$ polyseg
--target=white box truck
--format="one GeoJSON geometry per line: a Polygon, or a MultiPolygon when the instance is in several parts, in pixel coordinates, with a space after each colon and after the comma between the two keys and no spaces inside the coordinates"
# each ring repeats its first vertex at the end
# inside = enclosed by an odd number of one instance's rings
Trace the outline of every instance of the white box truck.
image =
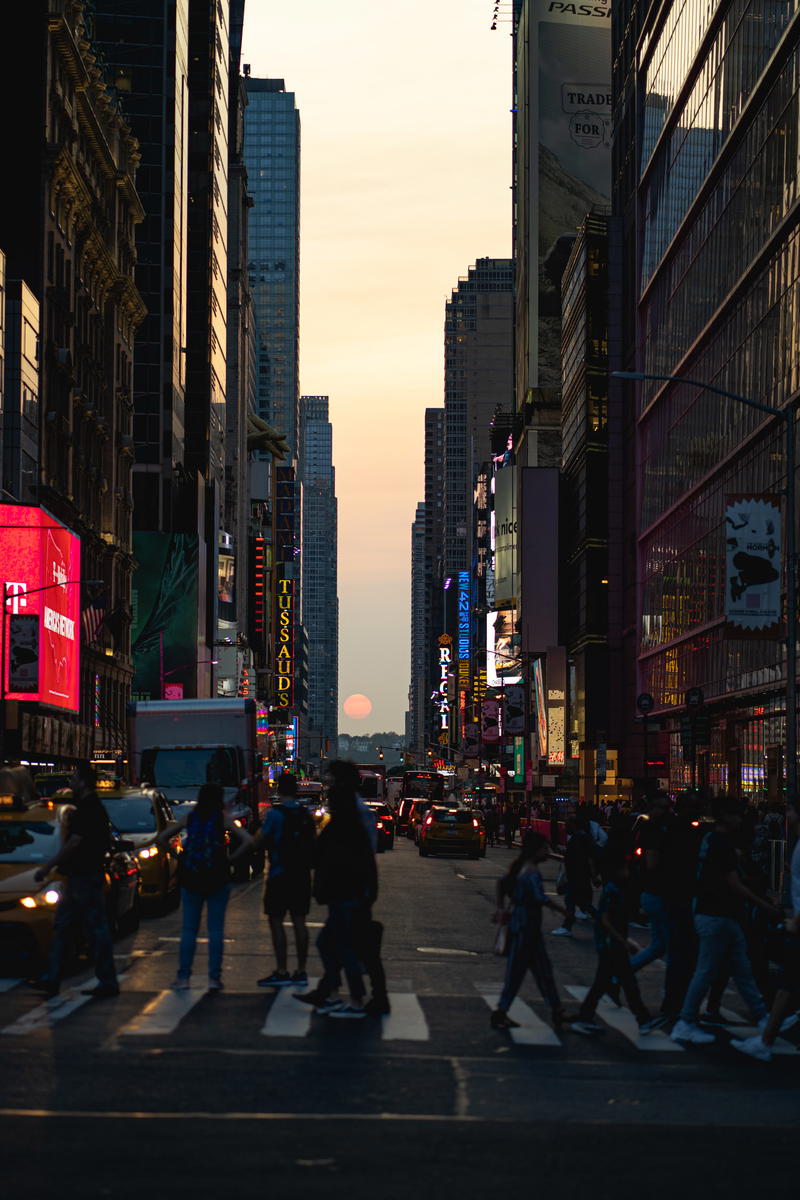
{"type": "Polygon", "coordinates": [[[224,789],[226,809],[252,833],[258,828],[258,806],[263,786],[260,760],[256,742],[256,705],[253,699],[216,698],[133,702],[128,705],[130,741],[130,771],[134,784],[148,783],[164,793],[177,817],[187,810],[184,806],[195,802],[199,787],[206,782],[219,783],[224,789]]]}

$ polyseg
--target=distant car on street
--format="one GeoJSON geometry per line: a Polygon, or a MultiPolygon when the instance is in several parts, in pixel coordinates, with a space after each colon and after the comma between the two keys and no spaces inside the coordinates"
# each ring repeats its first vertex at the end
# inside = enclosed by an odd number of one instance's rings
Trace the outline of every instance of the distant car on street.
{"type": "Polygon", "coordinates": [[[377,851],[380,853],[394,848],[395,832],[395,821],[393,812],[389,806],[381,802],[371,802],[367,800],[365,804],[373,813],[376,819],[377,841],[377,851]]]}
{"type": "Polygon", "coordinates": [[[464,853],[475,859],[486,855],[486,834],[478,814],[470,808],[435,806],[426,814],[420,828],[418,841],[420,857],[441,853],[464,853]]]}

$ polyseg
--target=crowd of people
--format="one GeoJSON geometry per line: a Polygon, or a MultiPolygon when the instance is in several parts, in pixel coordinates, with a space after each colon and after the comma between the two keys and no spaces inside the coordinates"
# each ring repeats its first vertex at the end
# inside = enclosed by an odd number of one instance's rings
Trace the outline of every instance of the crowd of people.
{"type": "MultiPolygon", "coordinates": [[[[307,808],[297,802],[297,778],[287,772],[278,779],[276,800],[255,837],[239,826],[225,810],[223,788],[210,782],[200,788],[195,806],[159,833],[155,841],[166,849],[181,837],[179,868],[182,902],[182,923],[177,974],[172,986],[177,991],[189,990],[202,915],[205,908],[208,936],[208,991],[222,991],[225,916],[231,889],[231,863],[265,846],[270,865],[263,898],[277,966],[257,984],[267,988],[297,987],[296,999],[336,1019],[358,1019],[391,1011],[380,953],[383,927],[371,914],[378,888],[375,858],[377,835],[374,817],[359,795],[360,775],[352,763],[340,761],[330,764],[328,794],[329,821],[319,834],[307,808]],[[324,972],[315,989],[306,991],[309,938],[306,922],[312,897],[327,908],[327,919],[316,941],[324,972]],[[293,926],[298,969],[289,974],[284,920],[289,914],[293,926]],[[366,1000],[365,974],[371,983],[371,996],[366,1000]],[[345,977],[347,997],[340,996],[345,977]]],[[[56,868],[65,880],[55,917],[54,936],[47,971],[32,984],[51,997],[59,991],[69,937],[81,928],[90,936],[99,983],[85,991],[97,999],[120,994],[103,900],[104,861],[110,845],[110,821],[95,789],[96,775],[89,767],[75,772],[71,780],[72,795],[60,850],[36,871],[36,879],[43,880],[56,868]]]]}
{"type": "MultiPolygon", "coordinates": [[[[528,829],[509,871],[498,881],[496,921],[506,931],[506,983],[490,1024],[498,1030],[515,1027],[509,1009],[529,969],[557,1027],[593,1037],[603,1029],[595,1020],[596,1006],[605,995],[618,1005],[622,994],[644,1035],[667,1026],[674,1041],[704,1045],[715,1040],[714,1026],[724,1024],[720,1003],[729,982],[735,984],[759,1031],[752,1037],[732,1041],[736,1050],[767,1061],[777,1035],[799,1019],[792,1010],[800,1001],[800,824],[797,812],[756,814],[728,796],[713,801],[711,817],[702,815],[691,792],[672,804],[665,794],[652,797],[647,814],[619,815],[604,828],[595,809],[580,807],[569,819],[556,900],[546,892],[540,868],[551,852],[545,835],[528,829]],[[563,918],[551,935],[569,938],[576,920],[593,921],[597,961],[595,976],[577,1013],[569,1016],[562,1005],[543,931],[543,909],[556,909],[563,918]],[[785,897],[771,890],[768,845],[783,831],[793,849],[787,865],[785,897]],[[645,1006],[636,976],[655,959],[665,959],[662,997],[656,1014],[645,1006]],[[630,922],[643,916],[651,933],[648,945],[641,947],[629,937],[630,922]]],[[[383,927],[372,915],[378,891],[375,818],[360,796],[360,774],[352,762],[331,762],[328,783],[329,821],[319,833],[307,808],[297,800],[297,779],[287,772],[278,779],[276,800],[253,838],[226,813],[220,786],[204,784],[191,811],[158,834],[157,842],[167,849],[182,837],[179,872],[183,906],[176,991],[189,989],[202,913],[207,911],[209,991],[221,991],[225,921],[232,861],[265,847],[270,864],[263,897],[277,966],[257,983],[264,988],[294,987],[297,1001],[339,1020],[387,1014],[390,1008],[381,956],[383,927]],[[316,943],[323,967],[319,984],[308,990],[309,914],[312,897],[328,911],[316,943]],[[298,965],[290,974],[284,921],[290,917],[298,965]]],[[[87,766],[72,777],[72,802],[59,851],[35,872],[40,881],[56,868],[64,878],[48,968],[35,985],[51,996],[59,990],[69,938],[82,925],[93,942],[98,982],[88,992],[98,998],[119,993],[103,899],[103,865],[110,838],[109,819],[96,791],[94,774],[87,766]]],[[[509,809],[501,813],[488,807],[483,815],[489,844],[516,828],[509,809]]]]}
{"type": "Polygon", "coordinates": [[[779,828],[771,813],[761,817],[731,797],[715,799],[710,820],[701,817],[694,794],[680,797],[674,808],[666,794],[653,797],[647,814],[615,821],[607,831],[594,826],[591,810],[579,811],[568,821],[568,838],[557,890],[565,896],[563,906],[546,894],[539,868],[550,852],[546,838],[535,831],[524,834],[520,853],[497,887],[497,921],[510,927],[506,984],[491,1025],[507,1029],[515,1024],[508,1011],[528,968],[553,1014],[554,1024],[591,1037],[603,1030],[594,1020],[598,1000],[607,995],[619,1005],[622,992],[644,1035],[666,1026],[677,1043],[709,1044],[716,1040],[713,1028],[725,1023],[720,1011],[723,992],[733,981],[758,1030],[752,1037],[732,1040],[733,1047],[749,1056],[768,1061],[776,1038],[800,1019],[791,1009],[800,1002],[800,820],[792,807],[784,817],[790,844],[794,847],[787,869],[787,907],[771,888],[764,845],[779,828]],[[575,917],[594,920],[598,969],[577,1015],[570,1021],[561,1005],[542,931],[542,911],[547,906],[563,913],[563,923],[551,931],[554,936],[571,937],[575,917]],[[651,1014],[642,1000],[636,974],[658,957],[666,962],[659,1013],[651,1014]],[[644,949],[629,938],[629,925],[641,913],[649,924],[650,942],[644,949]]]}

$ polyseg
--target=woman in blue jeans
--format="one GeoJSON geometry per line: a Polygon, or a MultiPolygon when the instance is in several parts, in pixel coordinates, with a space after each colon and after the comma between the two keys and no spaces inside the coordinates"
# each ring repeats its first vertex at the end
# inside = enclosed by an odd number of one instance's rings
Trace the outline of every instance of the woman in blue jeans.
{"type": "Polygon", "coordinates": [[[179,876],[181,884],[183,920],[180,941],[178,974],[172,986],[179,991],[189,988],[203,906],[206,905],[209,949],[208,989],[217,991],[222,989],[221,971],[223,954],[225,913],[230,893],[230,876],[229,863],[244,854],[251,847],[252,839],[246,831],[237,826],[224,809],[224,791],[218,784],[205,784],[199,789],[196,807],[161,833],[156,840],[164,846],[181,831],[186,829],[186,837],[180,860],[179,876]],[[235,835],[239,843],[234,853],[229,857],[226,842],[226,830],[235,835]]]}

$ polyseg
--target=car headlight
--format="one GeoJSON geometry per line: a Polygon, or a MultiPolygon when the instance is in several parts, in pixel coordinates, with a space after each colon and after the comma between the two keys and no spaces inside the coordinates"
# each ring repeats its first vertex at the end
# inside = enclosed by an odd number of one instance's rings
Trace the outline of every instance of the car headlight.
{"type": "Polygon", "coordinates": [[[58,903],[61,897],[60,887],[49,885],[45,890],[34,895],[24,896],[19,902],[25,909],[46,908],[54,906],[58,903]]]}
{"type": "Polygon", "coordinates": [[[154,846],[147,846],[137,851],[136,857],[140,859],[145,860],[156,857],[159,852],[158,847],[154,846]]]}

